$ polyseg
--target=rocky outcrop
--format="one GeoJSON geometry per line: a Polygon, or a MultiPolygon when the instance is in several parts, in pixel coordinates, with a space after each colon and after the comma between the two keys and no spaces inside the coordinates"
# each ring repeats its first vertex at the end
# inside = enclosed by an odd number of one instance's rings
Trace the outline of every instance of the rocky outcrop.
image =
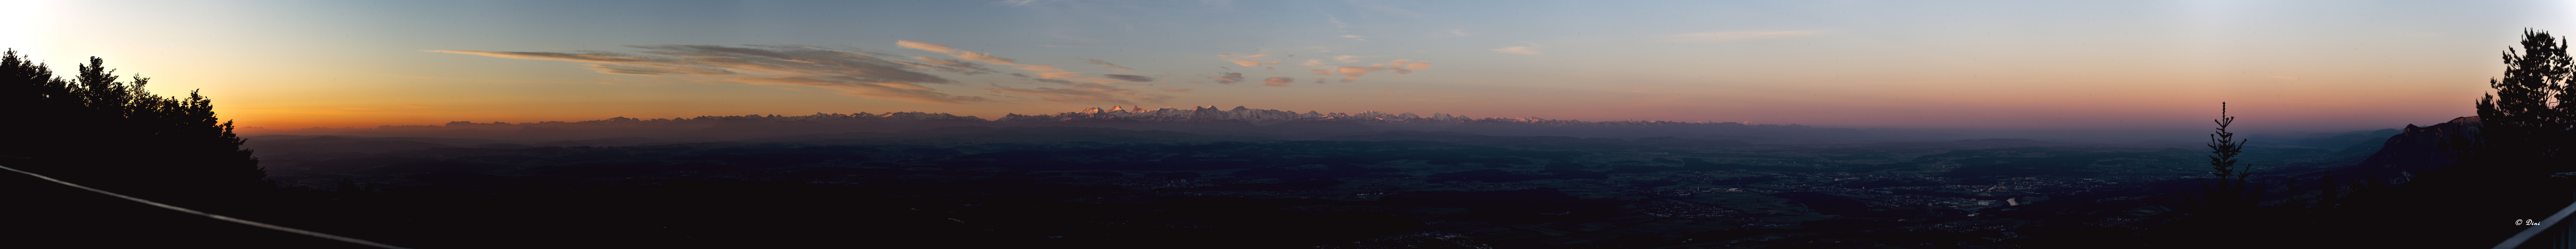
{"type": "Polygon", "coordinates": [[[2386,179],[2388,184],[2404,184],[2418,172],[2442,169],[2456,164],[2454,154],[2462,149],[2458,145],[2464,142],[2473,142],[2481,125],[2477,116],[2455,118],[2448,122],[2426,126],[2408,125],[2401,133],[2391,137],[2383,143],[2379,151],[2371,155],[2361,163],[2344,171],[2350,173],[2378,179],[2386,179]]]}

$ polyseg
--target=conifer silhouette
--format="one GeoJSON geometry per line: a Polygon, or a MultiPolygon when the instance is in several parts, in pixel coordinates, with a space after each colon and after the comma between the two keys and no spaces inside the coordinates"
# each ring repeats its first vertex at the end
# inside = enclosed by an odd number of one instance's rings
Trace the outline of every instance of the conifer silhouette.
{"type": "Polygon", "coordinates": [[[0,129],[16,132],[14,140],[0,144],[0,155],[30,158],[6,161],[7,165],[128,195],[179,202],[210,201],[245,194],[265,186],[265,174],[249,151],[239,148],[244,141],[233,133],[233,123],[217,119],[211,99],[193,91],[184,98],[158,95],[145,89],[152,79],[138,76],[126,81],[104,65],[104,59],[93,57],[68,79],[59,77],[44,65],[10,49],[0,59],[0,105],[0,115],[20,119],[12,122],[0,122],[0,129]]]}
{"type": "Polygon", "coordinates": [[[2246,140],[2233,139],[2234,133],[2227,130],[2235,118],[2226,115],[2225,103],[2222,103],[2222,117],[2213,121],[2217,126],[2216,130],[2210,137],[2212,141],[2208,145],[2215,155],[2210,156],[2214,179],[2200,179],[2199,184],[2206,191],[2203,201],[2203,207],[2214,213],[2228,213],[2254,210],[2256,204],[2261,202],[2260,194],[2263,189],[2249,182],[2252,165],[2239,166],[2237,156],[2243,152],[2243,144],[2246,140]]]}
{"type": "Polygon", "coordinates": [[[2489,80],[2494,92],[2483,97],[2476,103],[2479,120],[2482,124],[2473,140],[2465,139],[2454,142],[2453,148],[2464,149],[2463,163],[2499,163],[2552,162],[2546,164],[2512,167],[2511,173],[2541,173],[2572,170],[2560,158],[2569,137],[2569,129],[2576,126],[2576,105],[2565,104],[2576,100],[2576,94],[2571,94],[2571,70],[2571,64],[2566,45],[2545,31],[2525,30],[2520,52],[2506,50],[2501,55],[2507,67],[2503,78],[2489,80]]]}

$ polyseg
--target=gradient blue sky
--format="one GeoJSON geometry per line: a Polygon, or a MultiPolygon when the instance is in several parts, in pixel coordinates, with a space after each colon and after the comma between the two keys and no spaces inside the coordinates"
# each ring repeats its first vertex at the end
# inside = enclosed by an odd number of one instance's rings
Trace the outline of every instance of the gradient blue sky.
{"type": "Polygon", "coordinates": [[[520,122],[731,115],[922,111],[993,117],[1119,105],[1151,108],[1213,106],[1333,112],[1373,111],[1593,120],[1741,121],[1838,127],[1969,127],[2064,129],[2206,129],[2218,102],[2228,102],[2242,129],[2370,129],[2433,123],[2471,114],[2471,103],[2502,70],[2498,56],[2525,27],[2576,34],[2576,6],[2562,1],[2086,1],[1751,1],[1591,2],[1555,1],[923,1],[913,2],[477,1],[10,1],[0,43],[65,69],[88,56],[106,57],[112,67],[154,78],[153,89],[172,94],[200,88],[217,99],[220,114],[250,127],[287,128],[438,124],[449,121],[520,122]],[[797,60],[726,64],[729,54],[712,48],[756,50],[868,62],[869,67],[749,67],[797,60]],[[708,73],[615,74],[601,67],[700,69],[708,73]],[[944,59],[991,70],[972,74],[925,66],[944,59]],[[622,61],[574,60],[563,56],[624,56],[622,61]],[[1010,64],[969,60],[975,54],[1010,59],[1010,64]],[[902,46],[905,41],[949,47],[948,51],[902,46]],[[1241,73],[1241,82],[1221,83],[1224,73],[1241,73]],[[1118,80],[1111,74],[1144,76],[1145,82],[1118,80]],[[1089,63],[1093,59],[1130,69],[1124,71],[1089,63]]]}

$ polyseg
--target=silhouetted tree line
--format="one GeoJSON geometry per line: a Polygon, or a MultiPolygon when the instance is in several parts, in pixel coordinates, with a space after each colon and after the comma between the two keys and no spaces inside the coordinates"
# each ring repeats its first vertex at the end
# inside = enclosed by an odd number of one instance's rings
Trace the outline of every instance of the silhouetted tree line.
{"type": "MultiPolygon", "coordinates": [[[[0,116],[18,119],[0,123],[0,131],[7,131],[9,139],[0,144],[0,156],[23,157],[0,160],[0,164],[127,195],[170,202],[200,202],[235,197],[270,186],[251,151],[238,147],[246,141],[234,135],[232,122],[218,120],[210,99],[193,91],[184,97],[159,95],[145,89],[151,79],[137,75],[127,80],[103,65],[103,59],[92,57],[67,78],[57,75],[45,65],[9,49],[0,59],[0,98],[0,116]]],[[[24,177],[7,177],[0,181],[35,181],[24,177]]]]}
{"type": "MultiPolygon", "coordinates": [[[[2406,193],[2428,197],[2447,197],[2451,200],[2483,202],[2494,206],[2478,218],[2500,224],[2519,219],[2540,220],[2576,200],[2576,181],[2553,173],[2576,171],[2576,165],[2565,153],[2570,145],[2571,128],[2576,128],[2576,105],[2568,104],[2576,100],[2576,65],[2571,63],[2563,37],[2553,37],[2544,31],[2526,30],[2521,41],[2522,52],[2507,50],[2500,56],[2507,65],[2503,78],[2489,80],[2494,93],[2482,97],[2477,103],[2479,126],[2469,129],[2472,135],[2456,137],[2447,146],[2455,150],[2456,166],[2414,176],[2410,184],[2406,193]]],[[[2524,227],[2506,225],[2501,234],[2481,234],[2494,244],[2524,227]]],[[[2394,202],[2402,205],[2422,203],[2394,202]]]]}

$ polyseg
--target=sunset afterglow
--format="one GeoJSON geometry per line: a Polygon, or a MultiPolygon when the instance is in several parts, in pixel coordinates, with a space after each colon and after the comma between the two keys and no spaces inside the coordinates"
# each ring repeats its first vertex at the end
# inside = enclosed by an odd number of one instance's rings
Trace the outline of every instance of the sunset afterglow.
{"type": "Polygon", "coordinates": [[[151,77],[153,91],[178,94],[197,88],[216,99],[221,117],[264,129],[440,124],[452,121],[525,122],[736,115],[922,111],[993,118],[1116,106],[1152,108],[1206,106],[1333,112],[1441,113],[1477,117],[1744,122],[1849,127],[2201,130],[2225,101],[2247,131],[2380,129],[2473,115],[2471,104],[2503,69],[2497,58],[2523,28],[2576,32],[2569,5],[2552,1],[2439,2],[2191,1],[2065,3],[2050,1],[1957,3],[1900,1],[1587,3],[1583,2],[1270,2],[1266,1],[1114,2],[1029,0],[994,2],[823,3],[566,1],[562,2],[387,2],[287,1],[163,2],[25,1],[13,3],[5,46],[64,70],[89,56],[102,57],[122,74],[151,77]]]}

